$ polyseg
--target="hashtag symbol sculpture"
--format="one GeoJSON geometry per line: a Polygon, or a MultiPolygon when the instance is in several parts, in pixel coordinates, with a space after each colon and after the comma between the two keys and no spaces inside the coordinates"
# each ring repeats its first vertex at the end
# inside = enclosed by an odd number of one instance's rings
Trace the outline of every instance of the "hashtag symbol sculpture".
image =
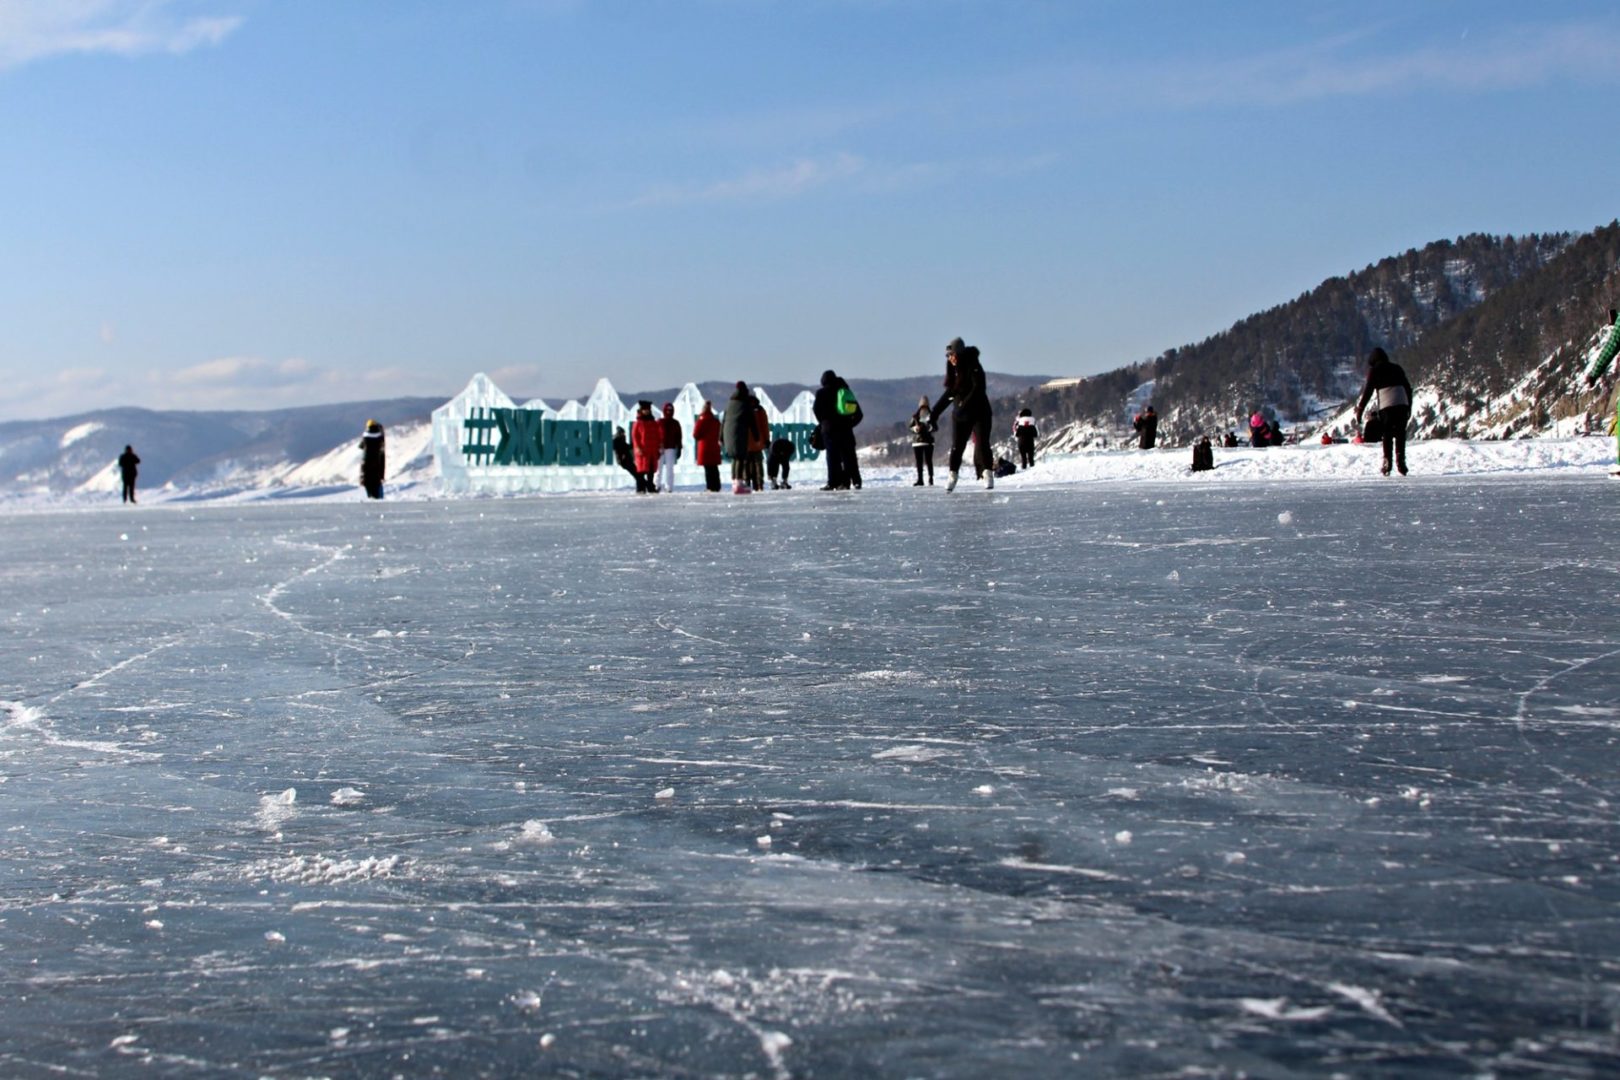
{"type": "Polygon", "coordinates": [[[496,448],[492,441],[492,435],[499,426],[491,411],[481,407],[474,407],[463,424],[466,440],[461,449],[470,464],[488,464],[495,456],[496,448]]]}

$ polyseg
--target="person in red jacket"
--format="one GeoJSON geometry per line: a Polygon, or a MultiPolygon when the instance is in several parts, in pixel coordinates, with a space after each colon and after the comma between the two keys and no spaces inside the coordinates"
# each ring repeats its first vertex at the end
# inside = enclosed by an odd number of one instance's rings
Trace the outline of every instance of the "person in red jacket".
{"type": "Polygon", "coordinates": [[[640,401],[632,427],[631,438],[637,475],[638,493],[656,493],[654,478],[664,447],[664,435],[662,422],[653,415],[651,402],[640,401]]]}
{"type": "Polygon", "coordinates": [[[683,450],[683,436],[679,423],[674,417],[674,403],[665,402],[662,409],[663,415],[661,422],[663,441],[659,467],[659,479],[658,490],[668,493],[673,493],[675,489],[675,466],[683,450]]]}
{"type": "Polygon", "coordinates": [[[692,436],[695,446],[695,462],[704,469],[706,489],[711,492],[719,492],[721,488],[719,468],[722,460],[721,443],[721,425],[709,402],[705,401],[693,427],[692,436]]]}

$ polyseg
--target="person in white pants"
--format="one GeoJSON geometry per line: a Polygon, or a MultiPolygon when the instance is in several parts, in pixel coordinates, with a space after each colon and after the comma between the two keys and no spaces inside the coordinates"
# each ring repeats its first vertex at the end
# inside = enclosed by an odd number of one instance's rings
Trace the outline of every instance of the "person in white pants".
{"type": "Polygon", "coordinates": [[[673,493],[675,489],[675,466],[683,447],[683,437],[680,425],[675,419],[673,403],[667,402],[663,405],[662,425],[664,437],[663,448],[660,456],[657,481],[659,491],[666,493],[673,493]]]}

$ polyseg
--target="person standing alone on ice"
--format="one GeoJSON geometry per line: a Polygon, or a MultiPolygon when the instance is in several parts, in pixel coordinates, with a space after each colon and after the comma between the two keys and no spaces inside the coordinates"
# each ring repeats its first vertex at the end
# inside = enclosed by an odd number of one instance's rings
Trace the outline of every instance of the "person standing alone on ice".
{"type": "Polygon", "coordinates": [[[932,410],[938,415],[949,405],[954,405],[951,449],[948,462],[950,476],[945,490],[952,493],[957,485],[964,452],[969,441],[974,441],[974,464],[976,476],[985,481],[987,489],[993,489],[995,479],[990,444],[992,414],[978,348],[966,345],[961,338],[955,338],[946,347],[947,368],[944,382],[945,392],[932,410]]]}
{"type": "MultiPolygon", "coordinates": [[[[1612,307],[1609,311],[1609,325],[1604,343],[1588,364],[1584,373],[1584,381],[1587,387],[1594,387],[1620,351],[1620,311],[1612,307]]],[[[1614,414],[1614,430],[1617,437],[1617,464],[1620,464],[1620,381],[1617,382],[1608,411],[1614,414]]]]}
{"type": "Polygon", "coordinates": [[[1405,459],[1406,428],[1410,418],[1412,387],[1403,369],[1393,363],[1381,347],[1374,347],[1369,356],[1369,368],[1366,381],[1355,410],[1355,422],[1360,425],[1364,409],[1376,393],[1376,411],[1381,429],[1383,456],[1381,474],[1387,476],[1391,473],[1392,453],[1395,468],[1404,477],[1408,472],[1405,459]]]}
{"type": "Polygon", "coordinates": [[[1020,457],[1019,467],[1025,469],[1033,467],[1035,459],[1035,444],[1038,437],[1038,431],[1029,408],[1022,408],[1014,422],[1014,435],[1020,457]]]}
{"type": "Polygon", "coordinates": [[[360,475],[361,485],[370,499],[381,499],[383,495],[383,484],[386,462],[385,437],[382,425],[374,419],[367,422],[359,448],[363,451],[360,475]]]}
{"type": "Polygon", "coordinates": [[[673,493],[675,489],[675,466],[683,449],[683,438],[679,423],[675,420],[673,403],[665,402],[662,408],[663,417],[661,421],[663,440],[659,470],[659,489],[666,493],[673,493]]]}
{"type": "Polygon", "coordinates": [[[123,452],[117,460],[122,482],[122,502],[132,504],[136,502],[135,492],[138,469],[140,459],[133,450],[131,445],[126,444],[123,452]]]}
{"type": "Polygon", "coordinates": [[[1133,427],[1139,435],[1139,448],[1145,450],[1153,449],[1156,443],[1156,434],[1158,422],[1158,416],[1150,403],[1144,411],[1133,418],[1133,427]]]}
{"type": "Polygon", "coordinates": [[[924,395],[910,421],[909,427],[913,434],[913,445],[917,471],[917,479],[914,486],[924,486],[924,471],[926,466],[927,484],[931,486],[934,481],[933,451],[938,424],[933,415],[928,398],[924,395]]]}

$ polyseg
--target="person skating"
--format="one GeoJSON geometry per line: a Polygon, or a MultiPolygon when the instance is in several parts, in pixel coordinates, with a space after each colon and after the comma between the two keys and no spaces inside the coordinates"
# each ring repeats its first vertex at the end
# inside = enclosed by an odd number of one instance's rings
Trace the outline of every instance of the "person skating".
{"type": "Polygon", "coordinates": [[[363,453],[360,474],[360,482],[368,498],[380,500],[383,496],[383,483],[386,464],[385,435],[382,425],[374,419],[367,422],[359,447],[363,453]]]}
{"type": "Polygon", "coordinates": [[[767,462],[770,485],[773,490],[791,490],[789,479],[791,464],[796,452],[793,442],[784,435],[778,435],[771,443],[767,462]]]}
{"type": "Polygon", "coordinates": [[[830,369],[823,373],[813,404],[813,412],[821,428],[827,472],[827,483],[823,490],[844,490],[860,486],[859,470],[855,460],[854,428],[862,417],[860,407],[846,381],[830,369]]]}
{"type": "Polygon", "coordinates": [[[122,485],[122,502],[132,504],[136,503],[136,483],[140,459],[133,450],[131,445],[126,444],[124,450],[118,458],[117,463],[121,475],[122,485]]]}
{"type": "Polygon", "coordinates": [[[656,493],[655,474],[663,452],[664,436],[662,421],[653,415],[651,401],[640,401],[631,430],[631,440],[638,483],[637,492],[645,494],[656,493]]]}
{"type": "Polygon", "coordinates": [[[1145,410],[1133,418],[1133,428],[1138,434],[1140,449],[1149,450],[1154,448],[1156,441],[1156,434],[1158,423],[1158,417],[1152,405],[1148,404],[1145,410]]]}
{"type": "Polygon", "coordinates": [[[704,469],[706,489],[710,492],[719,492],[721,488],[719,469],[722,460],[721,443],[721,425],[709,402],[705,401],[699,415],[695,420],[692,433],[695,449],[695,461],[704,469]]]}
{"type": "Polygon", "coordinates": [[[951,449],[948,461],[949,473],[946,491],[951,493],[957,485],[964,452],[969,441],[974,441],[974,465],[976,477],[983,479],[987,487],[993,489],[995,478],[990,446],[992,415],[979,348],[966,345],[961,338],[955,338],[946,347],[947,366],[944,384],[945,392],[933,409],[938,415],[948,406],[954,406],[951,449]]]}
{"type": "Polygon", "coordinates": [[[673,403],[665,402],[662,408],[662,419],[660,423],[663,436],[662,449],[659,461],[659,489],[666,493],[673,493],[675,489],[675,466],[683,450],[683,438],[679,423],[675,420],[673,403]]]}
{"type": "Polygon", "coordinates": [[[753,419],[754,409],[750,402],[750,393],[746,382],[739,380],[725,408],[722,419],[722,438],[725,455],[731,459],[731,474],[734,494],[748,493],[752,490],[748,482],[748,460],[750,435],[753,430],[753,419]]]}
{"type": "Polygon", "coordinates": [[[1014,423],[1014,434],[1019,454],[1019,467],[1025,469],[1033,467],[1035,459],[1035,445],[1039,434],[1030,408],[1021,409],[1014,423]]]}
{"type": "MultiPolygon", "coordinates": [[[[1620,351],[1620,311],[1612,307],[1609,311],[1609,324],[1603,345],[1586,367],[1583,377],[1587,387],[1594,387],[1620,351]]],[[[1617,382],[1608,411],[1615,415],[1615,430],[1617,441],[1617,464],[1620,464],[1620,381],[1617,382]]]]}
{"type": "Polygon", "coordinates": [[[1377,398],[1375,409],[1381,430],[1381,440],[1383,453],[1382,476],[1390,475],[1393,455],[1394,468],[1404,477],[1408,472],[1405,457],[1406,429],[1410,416],[1412,387],[1403,369],[1392,362],[1382,347],[1374,347],[1369,355],[1367,378],[1355,409],[1355,423],[1360,424],[1364,410],[1375,394],[1377,398]]]}
{"type": "Polygon", "coordinates": [[[938,424],[932,412],[928,397],[920,398],[918,409],[913,413],[909,425],[912,434],[917,476],[914,486],[923,486],[925,468],[928,486],[934,484],[933,452],[938,424]]]}

